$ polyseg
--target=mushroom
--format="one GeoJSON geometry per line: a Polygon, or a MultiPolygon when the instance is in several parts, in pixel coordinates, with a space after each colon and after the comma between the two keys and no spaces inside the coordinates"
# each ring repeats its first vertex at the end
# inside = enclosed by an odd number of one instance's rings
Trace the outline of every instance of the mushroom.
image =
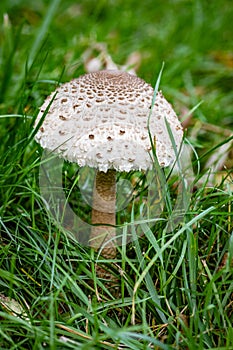
{"type": "Polygon", "coordinates": [[[55,92],[48,97],[42,106],[36,120],[36,127],[47,108],[48,110],[44,120],[35,137],[36,141],[46,150],[54,152],[66,160],[77,163],[80,167],[87,166],[97,169],[93,194],[92,224],[102,224],[93,226],[90,237],[90,245],[101,252],[104,257],[113,259],[116,255],[115,226],[116,171],[147,170],[153,167],[152,146],[148,131],[148,117],[150,113],[150,133],[156,144],[156,153],[159,164],[164,167],[170,165],[176,158],[176,152],[173,148],[174,142],[178,150],[182,141],[183,131],[180,123],[173,109],[159,91],[152,107],[154,91],[151,85],[138,77],[125,72],[114,70],[104,70],[83,75],[67,83],[62,84],[55,92]],[[168,122],[174,141],[170,140],[167,124],[168,122]]]}

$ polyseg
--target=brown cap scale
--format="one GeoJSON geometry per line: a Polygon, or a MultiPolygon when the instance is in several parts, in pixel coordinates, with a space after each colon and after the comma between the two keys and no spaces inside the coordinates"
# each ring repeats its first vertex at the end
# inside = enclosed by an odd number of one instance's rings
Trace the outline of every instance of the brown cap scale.
{"type": "MultiPolygon", "coordinates": [[[[150,123],[150,131],[156,146],[156,155],[161,166],[168,166],[175,160],[176,155],[170,139],[165,120],[169,123],[177,149],[179,149],[182,141],[183,131],[180,123],[173,109],[160,92],[157,94],[154,106],[151,106],[154,93],[152,86],[136,76],[128,73],[115,70],[105,70],[87,74],[62,85],[55,91],[56,95],[40,128],[35,137],[42,147],[49,151],[53,151],[66,160],[76,163],[80,166],[88,166],[98,169],[93,197],[93,207],[92,220],[93,224],[97,223],[115,225],[115,219],[115,175],[113,170],[119,171],[146,170],[152,168],[153,161],[151,144],[148,131],[148,118],[151,110],[150,123]]],[[[117,251],[113,240],[115,232],[114,227],[108,226],[94,226],[90,239],[91,245],[97,249],[106,243],[102,252],[105,257],[114,257],[117,251]]],[[[54,96],[52,93],[43,104],[36,120],[36,126],[54,96]]]]}

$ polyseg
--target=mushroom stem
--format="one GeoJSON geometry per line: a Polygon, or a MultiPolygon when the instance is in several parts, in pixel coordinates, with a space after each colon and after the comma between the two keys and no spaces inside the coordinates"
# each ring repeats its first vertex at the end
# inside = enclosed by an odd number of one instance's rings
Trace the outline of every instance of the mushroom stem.
{"type": "Polygon", "coordinates": [[[116,231],[115,227],[106,225],[115,225],[116,223],[115,213],[116,191],[116,170],[111,169],[106,172],[98,171],[97,172],[95,180],[95,185],[93,191],[92,220],[92,224],[102,224],[99,226],[93,226],[91,231],[90,240],[90,244],[94,249],[98,251],[102,248],[101,254],[105,257],[109,259],[116,257],[116,248],[114,239],[116,235],[116,231]]]}

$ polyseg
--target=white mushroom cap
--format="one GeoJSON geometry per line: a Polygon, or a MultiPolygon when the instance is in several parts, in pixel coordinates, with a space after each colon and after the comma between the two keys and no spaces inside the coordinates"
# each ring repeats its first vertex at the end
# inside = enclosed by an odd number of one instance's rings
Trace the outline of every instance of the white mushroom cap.
{"type": "MultiPolygon", "coordinates": [[[[114,70],[105,70],[87,74],[62,85],[55,91],[56,95],[42,124],[35,137],[42,147],[49,151],[53,151],[68,161],[77,163],[81,166],[89,166],[105,172],[110,168],[121,171],[140,170],[145,170],[152,167],[151,146],[147,125],[151,107],[154,91],[152,87],[141,79],[128,73],[114,70]]],[[[176,156],[170,139],[165,120],[169,123],[177,149],[179,149],[182,141],[183,131],[180,123],[170,104],[166,100],[160,91],[156,97],[155,104],[152,108],[152,113],[150,119],[150,131],[155,143],[157,158],[161,166],[168,166],[175,160],[176,156]]],[[[36,126],[54,96],[54,92],[46,100],[42,106],[36,120],[36,126]]]]}

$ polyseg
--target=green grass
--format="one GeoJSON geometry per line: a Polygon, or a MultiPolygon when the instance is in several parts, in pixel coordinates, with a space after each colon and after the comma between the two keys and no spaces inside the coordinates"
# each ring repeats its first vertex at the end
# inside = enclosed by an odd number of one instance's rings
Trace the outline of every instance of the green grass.
{"type": "MultiPolygon", "coordinates": [[[[233,118],[232,69],[232,25],[233,9],[230,1],[146,1],[142,2],[117,0],[113,2],[85,0],[79,2],[54,0],[48,1],[2,0],[0,11],[0,247],[0,349],[192,349],[233,349],[233,230],[232,219],[233,179],[232,140],[233,118]],[[120,248],[114,264],[94,255],[88,247],[83,246],[64,229],[57,227],[45,207],[40,192],[38,176],[42,151],[33,139],[33,125],[39,106],[60,81],[65,82],[85,72],[83,54],[94,42],[105,42],[114,61],[123,65],[131,52],[138,51],[141,55],[141,63],[137,74],[154,86],[163,62],[165,63],[160,86],[168,100],[172,102],[178,114],[187,121],[186,137],[194,150],[192,158],[194,175],[190,201],[182,222],[172,230],[167,230],[167,220],[177,198],[177,181],[169,172],[162,173],[167,179],[166,205],[158,220],[152,224],[144,218],[139,226],[135,222],[143,200],[148,197],[145,177],[139,173],[121,176],[126,179],[135,179],[139,202],[131,203],[123,213],[118,213],[118,222],[132,222],[122,228],[124,240],[128,232],[135,236],[137,226],[145,234],[133,242],[120,248]],[[93,272],[96,258],[114,275],[122,272],[120,283],[121,297],[115,298],[93,272]],[[102,301],[98,300],[93,285],[103,289],[102,301]],[[208,169],[208,162],[213,161],[214,156],[215,160],[214,176],[208,169]],[[187,113],[192,110],[191,117],[187,120],[187,113]],[[229,150],[221,149],[224,144],[229,150]]],[[[71,189],[76,169],[67,166],[67,183],[71,189]]],[[[88,207],[82,204],[81,211],[88,217],[88,207]]]]}

